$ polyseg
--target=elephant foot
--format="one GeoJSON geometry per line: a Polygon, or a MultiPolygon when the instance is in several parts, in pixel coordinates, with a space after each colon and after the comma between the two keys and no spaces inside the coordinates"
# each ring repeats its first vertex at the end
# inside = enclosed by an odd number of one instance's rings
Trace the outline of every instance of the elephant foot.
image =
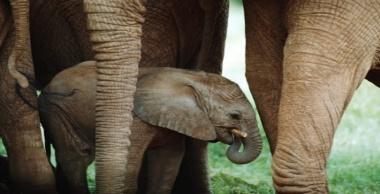
{"type": "Polygon", "coordinates": [[[300,152],[289,150],[285,151],[281,151],[281,149],[276,149],[276,152],[273,157],[272,169],[273,173],[273,182],[277,193],[329,193],[328,190],[327,176],[325,166],[325,162],[320,158],[311,157],[304,155],[294,154],[300,152]]]}

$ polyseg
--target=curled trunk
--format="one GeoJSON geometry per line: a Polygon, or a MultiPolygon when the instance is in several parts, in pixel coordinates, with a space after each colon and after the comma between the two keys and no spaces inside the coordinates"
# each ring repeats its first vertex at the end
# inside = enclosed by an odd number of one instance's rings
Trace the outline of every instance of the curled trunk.
{"type": "Polygon", "coordinates": [[[246,138],[234,137],[234,141],[232,145],[227,149],[227,153],[226,154],[229,160],[237,164],[245,164],[250,162],[254,160],[258,157],[261,152],[262,146],[262,142],[258,128],[255,125],[251,124],[248,126],[250,126],[249,130],[244,130],[242,131],[247,131],[248,134],[246,138]],[[242,152],[238,152],[241,146],[242,143],[244,148],[242,152]]]}

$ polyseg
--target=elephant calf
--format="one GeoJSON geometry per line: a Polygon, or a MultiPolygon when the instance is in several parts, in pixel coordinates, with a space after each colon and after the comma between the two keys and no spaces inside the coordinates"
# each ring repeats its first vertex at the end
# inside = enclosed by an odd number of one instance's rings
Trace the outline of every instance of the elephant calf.
{"type": "MultiPolygon", "coordinates": [[[[226,79],[219,75],[172,68],[140,68],[134,104],[134,119],[131,128],[132,133],[130,137],[131,143],[130,152],[128,160],[126,187],[129,193],[135,193],[139,184],[144,186],[138,188],[139,192],[148,193],[170,193],[178,173],[185,151],[185,138],[193,138],[205,141],[212,141],[217,140],[231,145],[228,149],[226,155],[232,162],[241,164],[250,162],[258,156],[261,150],[261,140],[256,121],[254,111],[238,85],[226,79]],[[138,179],[144,158],[144,175],[138,179]],[[244,150],[239,152],[240,145],[243,144],[244,150]]],[[[48,86],[44,89],[39,98],[39,105],[41,120],[48,138],[52,143],[56,150],[58,178],[61,186],[67,189],[65,193],[88,193],[86,177],[86,168],[94,158],[95,114],[95,104],[96,74],[94,62],[84,62],[57,75],[48,86]]],[[[128,134],[124,134],[119,138],[127,138],[128,134]]],[[[116,156],[114,160],[126,160],[116,156]]]]}

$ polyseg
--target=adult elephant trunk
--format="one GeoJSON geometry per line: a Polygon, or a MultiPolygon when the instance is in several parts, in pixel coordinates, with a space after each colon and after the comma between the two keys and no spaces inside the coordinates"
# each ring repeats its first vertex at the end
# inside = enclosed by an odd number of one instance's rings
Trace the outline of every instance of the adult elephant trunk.
{"type": "Polygon", "coordinates": [[[256,123],[252,121],[249,121],[246,128],[245,127],[241,130],[247,133],[247,137],[239,137],[235,136],[234,139],[233,144],[227,149],[227,153],[226,154],[229,160],[230,160],[234,163],[239,164],[245,164],[250,162],[254,160],[258,157],[261,152],[262,146],[262,141],[260,135],[259,130],[256,123]],[[240,147],[242,142],[244,148],[242,152],[239,152],[240,147]]]}
{"type": "Polygon", "coordinates": [[[14,19],[15,37],[15,41],[14,46],[9,57],[8,66],[9,72],[13,78],[15,78],[17,82],[22,88],[26,88],[29,84],[27,78],[22,74],[18,71],[16,66],[20,59],[27,53],[29,59],[31,59],[30,54],[30,46],[29,23],[29,0],[14,0],[10,1],[12,9],[12,14],[14,19]]]}
{"type": "Polygon", "coordinates": [[[138,70],[138,66],[141,56],[141,47],[142,25],[144,21],[143,13],[145,12],[145,8],[139,0],[84,0],[85,11],[88,13],[88,26],[97,64],[96,118],[96,179],[97,193],[103,194],[124,193],[125,189],[126,171],[130,131],[129,127],[132,121],[133,97],[135,92],[138,70]]]}

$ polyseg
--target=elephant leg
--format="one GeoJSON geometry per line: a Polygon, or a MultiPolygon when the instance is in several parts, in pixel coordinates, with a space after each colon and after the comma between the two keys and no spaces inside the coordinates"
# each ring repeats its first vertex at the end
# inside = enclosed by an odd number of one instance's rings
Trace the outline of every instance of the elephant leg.
{"type": "Polygon", "coordinates": [[[87,182],[87,168],[89,164],[82,159],[78,159],[82,161],[78,161],[69,163],[64,163],[62,161],[58,163],[56,169],[57,189],[60,194],[72,193],[73,194],[88,194],[90,193],[88,189],[87,182]],[[63,164],[61,167],[62,162],[63,164]]]}
{"type": "Polygon", "coordinates": [[[200,194],[210,194],[211,192],[209,186],[209,179],[207,167],[207,142],[189,138],[186,138],[186,149],[182,164],[173,189],[173,193],[178,194],[191,194],[195,193],[200,194]]]}
{"type": "MultiPolygon", "coordinates": [[[[60,192],[61,193],[84,194],[90,194],[88,187],[87,180],[87,168],[94,159],[87,144],[79,145],[73,142],[72,136],[66,133],[61,135],[57,138],[61,138],[58,143],[55,142],[53,143],[56,150],[57,168],[57,177],[60,177],[60,181],[56,183],[60,192]]],[[[57,122],[56,121],[56,125],[59,126],[57,122]]]]}
{"type": "Polygon", "coordinates": [[[179,134],[175,134],[178,136],[173,141],[166,144],[167,145],[156,147],[158,148],[149,149],[146,154],[147,166],[146,165],[147,170],[146,193],[149,194],[170,194],[173,188],[176,178],[178,174],[185,151],[185,137],[179,134]]]}
{"type": "Polygon", "coordinates": [[[282,4],[275,0],[262,0],[252,1],[248,0],[244,2],[244,6],[246,25],[246,75],[249,86],[255,100],[264,129],[268,138],[272,154],[273,154],[276,146],[277,128],[277,120],[279,104],[281,95],[282,75],[282,59],[283,55],[282,50],[286,36],[286,32],[283,25],[281,23],[281,12],[282,4]]]}
{"type": "Polygon", "coordinates": [[[87,168],[92,161],[91,157],[87,156],[83,153],[79,153],[74,151],[68,151],[57,155],[57,163],[60,165],[57,165],[57,177],[60,177],[60,182],[57,183],[57,187],[59,188],[60,193],[84,194],[90,194],[88,187],[87,180],[87,168]]]}
{"type": "MultiPolygon", "coordinates": [[[[7,36],[0,50],[0,118],[1,134],[7,150],[9,162],[9,171],[13,189],[18,192],[31,193],[55,193],[55,180],[52,168],[49,163],[44,150],[40,128],[38,112],[36,109],[37,105],[37,99],[36,90],[31,86],[24,88],[20,88],[10,73],[7,67],[8,60],[14,41],[14,37],[11,31],[7,36]]],[[[32,80],[34,76],[33,67],[27,56],[19,58],[21,62],[17,64],[17,69],[32,80]]]]}
{"type": "Polygon", "coordinates": [[[62,168],[60,164],[58,162],[55,168],[56,181],[57,185],[57,190],[59,194],[69,193],[69,185],[65,176],[62,168]]]}
{"type": "Polygon", "coordinates": [[[132,146],[129,147],[130,154],[128,158],[127,172],[126,183],[127,194],[133,194],[137,193],[140,170],[144,159],[144,155],[156,132],[154,129],[151,129],[152,126],[144,123],[136,117],[134,117],[133,124],[131,128],[132,129],[132,133],[130,137],[132,146]]]}
{"type": "Polygon", "coordinates": [[[274,185],[278,193],[328,193],[326,167],[327,159],[329,155],[335,131],[344,111],[354,92],[366,75],[372,65],[378,45],[374,44],[379,42],[380,23],[378,11],[380,4],[373,4],[367,1],[363,1],[359,4],[354,4],[350,1],[340,1],[339,7],[329,1],[325,1],[298,1],[288,6],[287,21],[286,25],[289,33],[284,50],[284,78],[278,118],[278,133],[277,144],[272,165],[274,185]]]}
{"type": "Polygon", "coordinates": [[[8,158],[4,156],[0,155],[0,193],[5,194],[11,193],[10,192],[10,187],[8,167],[9,167],[8,158]]]}
{"type": "Polygon", "coordinates": [[[218,73],[219,75],[222,71],[222,66],[227,26],[228,12],[229,2],[225,0],[216,1],[212,0],[199,0],[200,5],[204,12],[205,16],[204,20],[202,38],[200,50],[198,54],[196,64],[196,68],[207,72],[218,73]]]}
{"type": "MultiPolygon", "coordinates": [[[[83,141],[76,133],[76,130],[71,119],[69,119],[68,115],[62,107],[58,107],[52,100],[42,95],[39,99],[39,106],[41,121],[46,132],[47,136],[52,143],[55,149],[55,153],[57,161],[57,186],[60,193],[65,193],[82,194],[89,193],[87,182],[87,168],[93,159],[93,150],[88,143],[83,141]]],[[[57,102],[62,104],[62,100],[57,102]]]]}

